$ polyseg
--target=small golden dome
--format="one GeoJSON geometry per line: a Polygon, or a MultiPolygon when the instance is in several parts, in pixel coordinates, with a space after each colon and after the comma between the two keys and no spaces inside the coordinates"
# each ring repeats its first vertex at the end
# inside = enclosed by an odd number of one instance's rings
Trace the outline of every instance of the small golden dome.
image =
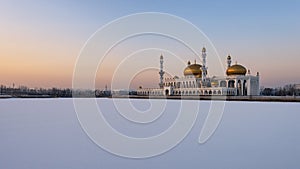
{"type": "Polygon", "coordinates": [[[217,80],[213,80],[212,82],[211,80],[211,86],[216,87],[220,84],[219,83],[217,80]]]}
{"type": "Polygon", "coordinates": [[[184,76],[192,75],[196,77],[197,78],[201,78],[202,76],[202,72],[201,67],[203,67],[199,64],[195,64],[197,63],[189,65],[184,69],[184,76]]]}
{"type": "Polygon", "coordinates": [[[244,66],[237,64],[231,66],[226,70],[226,74],[229,76],[230,75],[245,75],[247,71],[247,70],[244,66]]]}

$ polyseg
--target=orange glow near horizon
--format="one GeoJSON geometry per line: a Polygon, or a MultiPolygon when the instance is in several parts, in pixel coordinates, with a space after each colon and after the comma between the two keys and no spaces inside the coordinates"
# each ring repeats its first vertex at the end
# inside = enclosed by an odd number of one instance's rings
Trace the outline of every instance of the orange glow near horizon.
{"type": "MultiPolygon", "coordinates": [[[[75,50],[72,52],[58,51],[50,53],[50,51],[40,49],[36,51],[33,49],[28,49],[25,45],[17,50],[11,47],[1,46],[1,50],[0,75],[1,79],[0,84],[11,86],[14,84],[17,86],[24,85],[30,87],[42,87],[49,88],[53,87],[68,88],[72,86],[72,81],[73,71],[77,55],[75,50]]],[[[264,67],[264,64],[260,69],[260,65],[252,65],[251,73],[254,74],[258,71],[260,71],[261,79],[261,86],[272,86],[272,84],[279,79],[293,83],[297,83],[296,78],[294,82],[289,81],[296,75],[292,74],[286,74],[286,72],[279,72],[276,67],[264,67]]],[[[134,78],[132,79],[132,83],[130,84],[130,88],[138,88],[140,85],[144,87],[156,87],[159,81],[158,70],[151,70],[139,74],[134,78]]],[[[98,72],[96,78],[96,88],[103,88],[107,85],[110,86],[114,71],[117,66],[113,61],[112,64],[100,67],[104,70],[98,72]]],[[[289,67],[287,66],[286,70],[293,71],[293,66],[289,67]]],[[[166,62],[165,63],[166,70],[170,63],[166,62]]],[[[159,68],[158,61],[159,61],[157,56],[157,68],[159,68]]],[[[180,68],[179,72],[184,69],[184,67],[180,68]]],[[[247,67],[249,65],[241,63],[247,67]]],[[[123,71],[118,73],[124,73],[123,71]]]]}
{"type": "Polygon", "coordinates": [[[1,79],[0,84],[11,86],[14,83],[16,86],[23,85],[31,87],[44,87],[48,88],[55,87],[59,87],[63,88],[70,87],[72,82],[73,66],[74,68],[75,60],[77,55],[76,50],[70,51],[67,50],[63,47],[59,47],[59,44],[52,44],[46,41],[47,40],[41,41],[32,40],[28,37],[20,42],[20,38],[2,39],[0,49],[1,60],[0,65],[0,75],[1,79]],[[28,40],[25,44],[25,40],[28,40]]]}

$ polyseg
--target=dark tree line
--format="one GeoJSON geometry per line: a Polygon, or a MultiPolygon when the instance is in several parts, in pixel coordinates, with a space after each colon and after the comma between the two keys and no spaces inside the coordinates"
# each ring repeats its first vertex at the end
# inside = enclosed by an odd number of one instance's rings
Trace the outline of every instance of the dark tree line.
{"type": "Polygon", "coordinates": [[[266,96],[300,96],[300,86],[295,84],[289,84],[282,87],[274,88],[262,88],[261,91],[261,95],[266,96]]]}
{"type": "Polygon", "coordinates": [[[60,89],[62,88],[53,88],[49,89],[41,88],[29,88],[25,86],[13,87],[8,87],[4,85],[1,85],[0,88],[0,94],[3,95],[9,95],[13,97],[72,97],[72,90],[68,88],[60,89]]]}
{"type": "MultiPolygon", "coordinates": [[[[25,86],[13,87],[8,87],[4,85],[0,85],[0,95],[4,95],[12,97],[22,97],[20,98],[32,97],[41,98],[39,97],[47,98],[64,97],[62,98],[79,97],[109,97],[111,96],[113,92],[112,91],[107,89],[99,90],[98,89],[94,90],[83,89],[79,90],[80,89],[73,90],[69,88],[52,88],[48,89],[42,88],[29,88],[25,86]]],[[[122,95],[123,94],[131,95],[136,93],[129,91],[125,92],[123,91],[118,91],[117,93],[122,95]]]]}

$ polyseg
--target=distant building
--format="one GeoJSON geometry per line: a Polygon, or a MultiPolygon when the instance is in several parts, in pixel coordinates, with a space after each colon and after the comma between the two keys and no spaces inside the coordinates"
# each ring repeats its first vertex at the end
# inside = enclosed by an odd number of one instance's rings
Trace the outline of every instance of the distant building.
{"type": "Polygon", "coordinates": [[[202,65],[196,63],[192,64],[188,60],[187,66],[183,72],[184,76],[182,77],[175,76],[172,78],[164,78],[163,62],[163,55],[160,56],[160,79],[159,88],[144,88],[140,87],[137,91],[137,95],[162,95],[169,96],[192,95],[223,95],[240,96],[244,96],[259,95],[259,75],[258,71],[255,76],[250,74],[250,71],[243,66],[238,64],[231,65],[231,56],[227,56],[227,69],[224,76],[216,76],[208,77],[207,74],[208,70],[206,66],[206,50],[204,47],[202,50],[202,65]]]}

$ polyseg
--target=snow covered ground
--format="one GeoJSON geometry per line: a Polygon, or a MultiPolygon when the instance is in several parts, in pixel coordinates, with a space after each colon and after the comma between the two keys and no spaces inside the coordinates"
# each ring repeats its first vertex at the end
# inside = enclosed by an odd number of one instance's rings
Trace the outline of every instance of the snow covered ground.
{"type": "MultiPolygon", "coordinates": [[[[169,151],[161,155],[144,159],[133,159],[117,156],[106,151],[99,147],[88,137],[79,124],[74,108],[72,99],[1,99],[0,104],[0,169],[14,169],[18,168],[27,169],[66,169],[109,168],[113,169],[124,168],[136,169],[147,168],[232,168],[268,168],[272,169],[293,168],[300,168],[300,103],[236,102],[226,102],[222,121],[213,136],[204,144],[198,144],[199,135],[211,103],[210,101],[201,101],[199,114],[196,123],[186,138],[178,145],[169,151]]],[[[180,100],[169,100],[166,111],[159,120],[149,124],[133,124],[118,114],[111,99],[97,99],[99,106],[105,110],[104,115],[112,126],[119,132],[136,137],[144,137],[148,135],[154,135],[166,129],[175,120],[173,110],[180,107],[180,100]]],[[[132,104],[141,110],[147,109],[151,106],[148,100],[132,100],[132,104]]]]}

